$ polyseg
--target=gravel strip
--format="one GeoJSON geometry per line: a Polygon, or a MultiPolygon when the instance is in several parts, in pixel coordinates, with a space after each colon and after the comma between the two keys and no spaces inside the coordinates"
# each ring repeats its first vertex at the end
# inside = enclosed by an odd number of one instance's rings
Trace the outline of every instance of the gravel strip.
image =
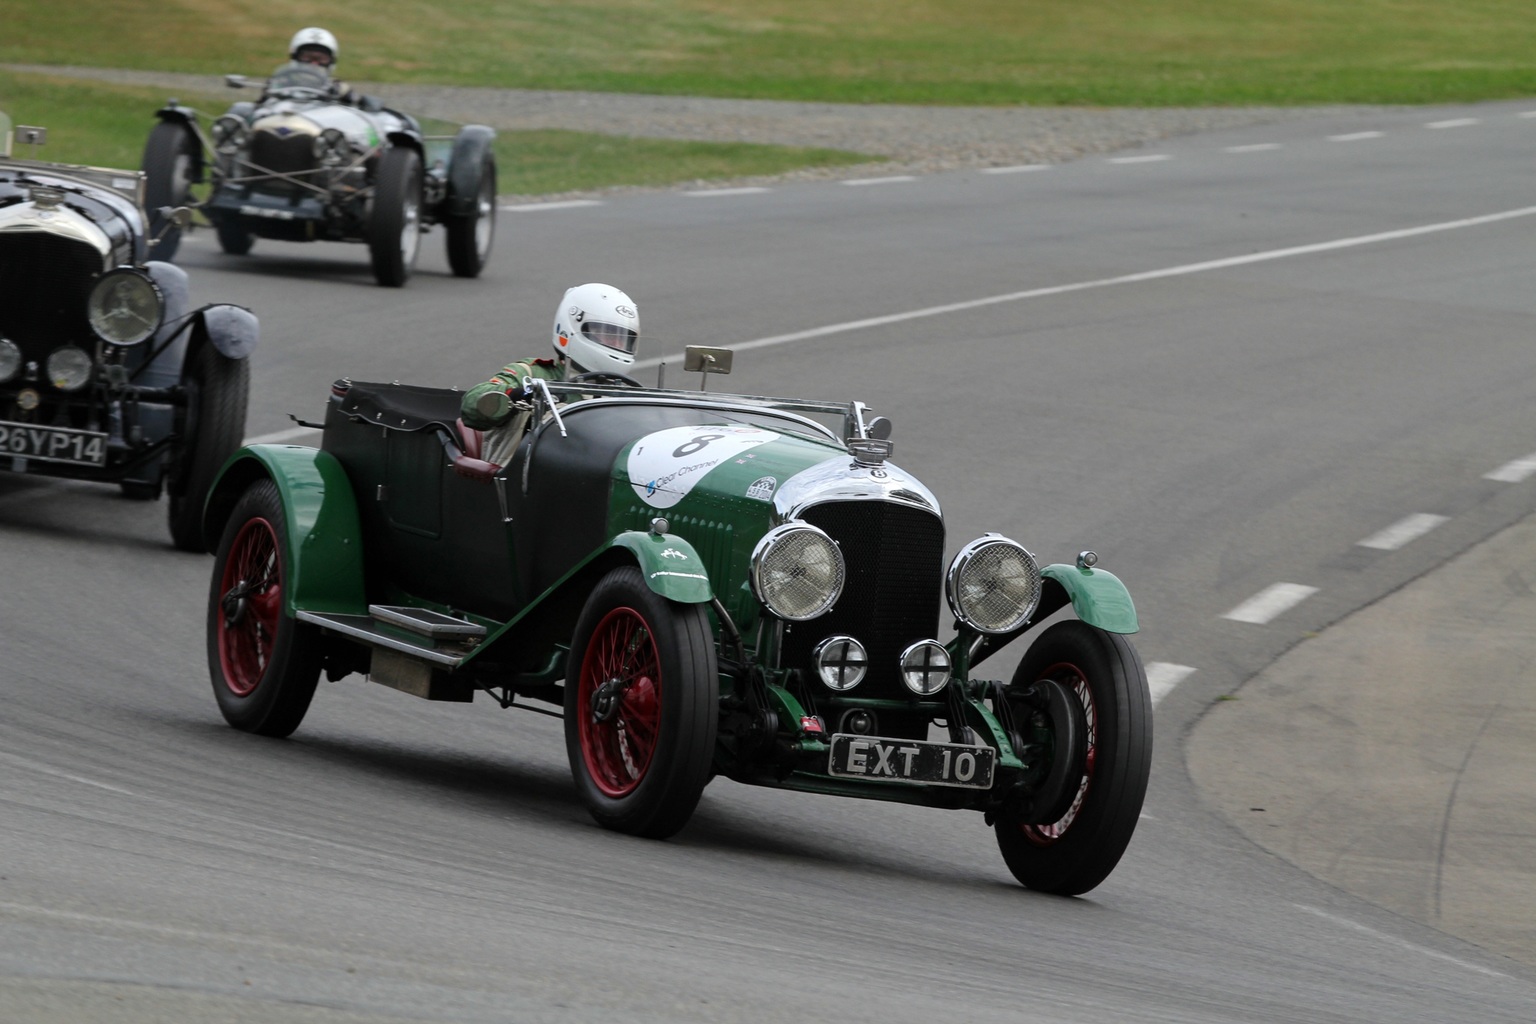
{"type": "MultiPolygon", "coordinates": [[[[704,141],[744,142],[830,148],[870,154],[870,164],[805,170],[749,182],[856,176],[874,173],[930,173],[967,168],[1057,162],[1139,146],[1168,137],[1328,114],[1351,108],[1185,108],[941,107],[815,103],[562,91],[548,91],[357,82],[352,85],[414,115],[459,123],[484,123],[503,130],[560,129],[618,135],[704,141]]],[[[163,88],[171,92],[217,93],[225,89],[221,76],[73,67],[10,64],[6,70],[163,88]]]]}

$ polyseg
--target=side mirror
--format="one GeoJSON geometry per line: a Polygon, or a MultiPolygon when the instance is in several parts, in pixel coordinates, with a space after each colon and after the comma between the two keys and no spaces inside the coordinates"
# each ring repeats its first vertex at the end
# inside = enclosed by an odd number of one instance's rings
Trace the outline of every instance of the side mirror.
{"type": "Polygon", "coordinates": [[[733,351],[726,348],[690,345],[685,347],[685,355],[684,370],[690,372],[699,372],[704,375],[701,381],[701,391],[707,390],[707,376],[711,373],[728,374],[732,371],[733,351]]]}
{"type": "Polygon", "coordinates": [[[891,437],[893,426],[892,422],[889,418],[882,416],[873,416],[866,424],[867,435],[872,438],[883,440],[887,440],[891,437]]]}

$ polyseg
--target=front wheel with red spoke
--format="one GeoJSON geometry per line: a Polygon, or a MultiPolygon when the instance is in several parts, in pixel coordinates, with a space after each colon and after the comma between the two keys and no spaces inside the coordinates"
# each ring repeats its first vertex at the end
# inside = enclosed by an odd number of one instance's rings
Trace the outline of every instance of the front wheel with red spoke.
{"type": "Polygon", "coordinates": [[[1028,648],[1006,693],[1016,721],[1033,717],[1055,733],[1058,748],[1052,775],[1037,791],[1048,796],[1039,803],[1013,803],[995,816],[995,830],[1000,850],[1015,879],[1028,888],[1065,895],[1078,895],[1099,885],[1119,863],[1138,822],[1149,776],[1152,747],[1152,710],[1144,670],[1138,654],[1126,638],[1072,619],[1051,626],[1028,648]]]}
{"type": "Polygon", "coordinates": [[[716,737],[718,689],[715,647],[704,606],[675,603],[653,592],[633,565],[612,569],[592,592],[577,623],[569,657],[565,694],[565,727],[568,755],[578,792],[593,817],[607,829],[662,839],[680,830],[691,815],[708,780],[716,737]]]}
{"type": "Polygon", "coordinates": [[[277,486],[265,478],[250,487],[236,505],[218,545],[210,588],[207,624],[207,656],[215,697],[226,720],[235,728],[268,736],[287,736],[297,728],[306,713],[318,680],[320,655],[318,630],[287,615],[284,601],[292,569],[288,561],[284,512],[277,486]]]}

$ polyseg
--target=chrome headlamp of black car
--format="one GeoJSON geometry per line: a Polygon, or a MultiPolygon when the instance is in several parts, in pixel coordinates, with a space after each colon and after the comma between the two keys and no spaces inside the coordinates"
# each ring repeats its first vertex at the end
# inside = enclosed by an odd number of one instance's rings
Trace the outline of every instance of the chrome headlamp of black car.
{"type": "Polygon", "coordinates": [[[750,565],[750,581],[754,596],[776,617],[791,621],[806,621],[826,613],[840,597],[846,576],[844,561],[837,546],[826,533],[811,524],[796,521],[783,524],[767,532],[754,548],[750,565]]]}
{"type": "Polygon", "coordinates": [[[246,123],[238,117],[231,115],[224,115],[215,120],[210,127],[210,136],[217,152],[226,156],[236,154],[244,145],[249,133],[246,123]]]}
{"type": "Polygon", "coordinates": [[[46,363],[46,371],[49,382],[57,389],[68,392],[76,391],[85,386],[90,381],[93,362],[91,356],[82,349],[72,346],[67,346],[54,350],[48,357],[46,363]]]}
{"type": "Polygon", "coordinates": [[[24,362],[24,357],[19,347],[9,339],[0,336],[0,384],[9,381],[19,372],[24,362]]]}
{"type": "Polygon", "coordinates": [[[996,534],[988,534],[965,546],[956,556],[946,575],[946,594],[951,610],[961,622],[980,633],[994,635],[1011,632],[1026,623],[1038,604],[1041,595],[1042,577],[1034,557],[1016,542],[996,534]]]}
{"type": "Polygon", "coordinates": [[[345,134],[337,128],[328,128],[315,138],[311,148],[315,159],[323,166],[337,166],[347,162],[351,155],[351,146],[345,134]]]}
{"type": "Polygon", "coordinates": [[[164,297],[159,287],[146,272],[133,267],[121,267],[103,274],[92,289],[88,300],[87,313],[90,326],[99,338],[112,345],[127,347],[139,344],[151,337],[161,326],[165,307],[164,297]]]}

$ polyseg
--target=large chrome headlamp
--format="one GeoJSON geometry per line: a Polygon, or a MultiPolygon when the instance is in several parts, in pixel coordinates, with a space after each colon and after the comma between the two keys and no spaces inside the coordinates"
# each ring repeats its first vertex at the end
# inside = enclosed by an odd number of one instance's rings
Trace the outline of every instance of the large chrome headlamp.
{"type": "Polygon", "coordinates": [[[821,530],[804,522],[789,522],[770,530],[757,544],[751,557],[750,580],[753,594],[775,617],[791,621],[803,621],[815,618],[827,612],[840,597],[846,575],[845,564],[837,545],[821,530]]]}
{"type": "Polygon", "coordinates": [[[312,153],[316,161],[325,166],[335,166],[345,162],[351,157],[351,145],[343,132],[335,128],[327,128],[315,137],[312,147],[312,153]]]}
{"type": "Polygon", "coordinates": [[[151,337],[160,328],[166,303],[160,289],[146,272],[132,267],[120,267],[102,275],[93,288],[88,299],[87,315],[91,327],[98,337],[110,344],[126,347],[139,344],[151,337]]]}
{"type": "Polygon", "coordinates": [[[236,154],[244,145],[249,133],[246,123],[239,117],[232,115],[223,115],[214,121],[210,127],[210,136],[216,151],[225,156],[236,154]]]}
{"type": "Polygon", "coordinates": [[[983,634],[1004,634],[1023,626],[1035,610],[1041,595],[1042,577],[1034,557],[1016,542],[996,534],[988,534],[965,546],[956,556],[946,575],[946,594],[951,610],[962,623],[983,634]]]}
{"type": "Polygon", "coordinates": [[[20,370],[24,362],[24,357],[19,347],[9,339],[0,336],[0,383],[6,382],[13,378],[20,370]]]}
{"type": "Polygon", "coordinates": [[[82,349],[72,346],[66,346],[52,351],[46,361],[46,371],[49,382],[57,389],[68,392],[76,391],[83,387],[90,381],[93,364],[91,356],[82,349]]]}

